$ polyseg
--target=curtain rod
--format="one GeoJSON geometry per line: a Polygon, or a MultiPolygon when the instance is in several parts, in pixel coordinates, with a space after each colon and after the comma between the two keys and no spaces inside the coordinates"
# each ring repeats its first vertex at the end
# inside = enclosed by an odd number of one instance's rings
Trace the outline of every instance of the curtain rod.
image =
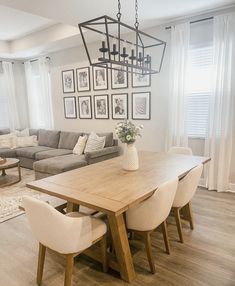
{"type": "MultiPolygon", "coordinates": [[[[28,61],[32,63],[33,62],[39,61],[38,60],[40,59],[35,59],[28,61]]],[[[51,58],[48,56],[44,58],[46,58],[46,59],[50,60],[51,58]]],[[[24,62],[21,63],[24,64],[24,62]]]]}
{"type": "MultiPolygon", "coordinates": [[[[14,64],[14,62],[10,62],[13,64],[14,64]]],[[[1,64],[3,61],[0,61],[1,64]]],[[[7,61],[6,60],[6,62],[7,62],[7,61]]],[[[9,61],[8,60],[8,62],[9,62],[9,61]]]]}
{"type": "MultiPolygon", "coordinates": [[[[211,20],[214,18],[213,16],[211,17],[203,18],[198,20],[190,21],[190,24],[192,24],[204,21],[211,20]]],[[[166,30],[168,30],[172,28],[172,26],[169,26],[165,27],[166,30]]]]}

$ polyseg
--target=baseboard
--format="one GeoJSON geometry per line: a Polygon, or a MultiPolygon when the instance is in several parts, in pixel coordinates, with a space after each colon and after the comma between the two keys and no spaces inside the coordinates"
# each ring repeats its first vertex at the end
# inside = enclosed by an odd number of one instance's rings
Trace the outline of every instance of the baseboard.
{"type": "Polygon", "coordinates": [[[235,184],[233,183],[231,183],[230,186],[230,192],[234,192],[235,194],[235,184]]]}

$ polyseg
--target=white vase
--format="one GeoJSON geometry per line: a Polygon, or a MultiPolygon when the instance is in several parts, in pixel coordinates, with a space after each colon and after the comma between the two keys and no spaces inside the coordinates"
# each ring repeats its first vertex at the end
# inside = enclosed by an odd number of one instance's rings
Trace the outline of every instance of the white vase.
{"type": "Polygon", "coordinates": [[[138,169],[139,167],[138,153],[134,143],[130,144],[126,144],[125,146],[123,160],[123,169],[130,171],[133,171],[138,169]]]}

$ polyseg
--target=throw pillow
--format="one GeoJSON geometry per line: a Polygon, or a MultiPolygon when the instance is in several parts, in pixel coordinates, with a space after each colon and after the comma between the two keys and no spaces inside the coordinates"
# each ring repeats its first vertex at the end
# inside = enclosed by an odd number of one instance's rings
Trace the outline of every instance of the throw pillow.
{"type": "Polygon", "coordinates": [[[15,148],[16,144],[16,135],[13,133],[9,133],[11,134],[1,135],[0,136],[0,148],[15,148]]]}
{"type": "Polygon", "coordinates": [[[15,147],[29,147],[38,146],[37,136],[35,135],[31,135],[33,136],[17,137],[17,146],[15,147]]]}
{"type": "Polygon", "coordinates": [[[85,149],[84,153],[95,151],[101,150],[103,149],[105,145],[105,141],[106,137],[99,137],[96,133],[92,132],[91,133],[88,138],[85,149]]]}
{"type": "Polygon", "coordinates": [[[30,129],[26,128],[22,130],[15,130],[14,133],[15,133],[17,137],[23,137],[30,136],[29,131],[29,130],[30,129]]]}
{"type": "Polygon", "coordinates": [[[87,135],[83,135],[85,136],[79,136],[78,140],[73,150],[73,154],[79,155],[83,154],[86,144],[87,140],[87,135]]]}

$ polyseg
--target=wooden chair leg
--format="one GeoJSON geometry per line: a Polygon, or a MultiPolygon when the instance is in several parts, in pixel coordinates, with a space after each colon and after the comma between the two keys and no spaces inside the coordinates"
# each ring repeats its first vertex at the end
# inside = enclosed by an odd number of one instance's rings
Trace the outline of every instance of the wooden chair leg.
{"type": "Polygon", "coordinates": [[[145,246],[148,259],[151,272],[153,275],[156,272],[154,262],[152,251],[151,242],[151,237],[150,232],[146,232],[144,235],[145,242],[145,246]]]}
{"type": "Polygon", "coordinates": [[[169,243],[168,234],[167,224],[166,220],[161,224],[162,228],[162,231],[164,239],[165,247],[166,247],[166,251],[169,255],[170,253],[170,247],[169,243]]]}
{"type": "Polygon", "coordinates": [[[182,243],[184,242],[183,238],[182,229],[180,215],[180,208],[174,208],[174,212],[176,223],[179,236],[181,244],[182,243]]]}
{"type": "Polygon", "coordinates": [[[46,251],[46,247],[40,243],[39,242],[39,247],[38,262],[37,273],[37,277],[36,281],[38,285],[40,285],[42,281],[43,271],[44,267],[45,255],[46,251]]]}
{"type": "Polygon", "coordinates": [[[103,262],[103,272],[107,272],[108,270],[107,252],[107,239],[106,235],[104,235],[100,242],[101,246],[102,264],[103,262]]]}
{"type": "Polygon", "coordinates": [[[67,254],[66,257],[66,264],[65,275],[64,286],[71,286],[72,284],[72,277],[74,262],[74,258],[73,254],[67,254]]]}
{"type": "Polygon", "coordinates": [[[188,213],[188,217],[190,225],[190,227],[193,231],[194,227],[194,223],[192,210],[191,203],[190,201],[187,205],[188,213]]]}

